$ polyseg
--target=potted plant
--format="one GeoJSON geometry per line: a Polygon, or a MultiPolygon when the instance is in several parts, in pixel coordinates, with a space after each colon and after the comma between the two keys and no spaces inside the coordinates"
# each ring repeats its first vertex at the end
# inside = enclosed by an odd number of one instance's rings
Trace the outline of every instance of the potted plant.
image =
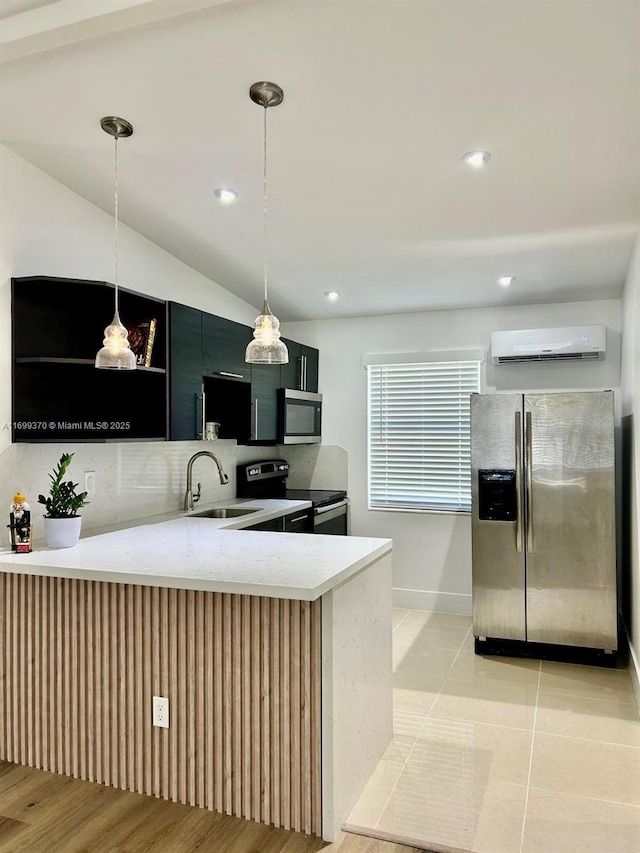
{"type": "Polygon", "coordinates": [[[46,512],[44,518],[44,526],[47,545],[52,548],[66,548],[75,546],[79,540],[82,518],[76,513],[85,503],[86,492],[76,493],[77,484],[70,481],[62,482],[74,454],[63,454],[57,466],[50,475],[51,484],[48,498],[41,494],[38,497],[38,502],[46,507],[46,512]]]}

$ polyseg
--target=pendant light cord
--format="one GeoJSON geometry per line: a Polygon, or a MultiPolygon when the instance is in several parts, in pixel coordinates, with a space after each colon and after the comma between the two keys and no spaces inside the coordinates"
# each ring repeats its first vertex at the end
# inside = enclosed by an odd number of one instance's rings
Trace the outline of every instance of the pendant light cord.
{"type": "Polygon", "coordinates": [[[264,147],[263,156],[264,160],[263,179],[263,244],[264,272],[264,300],[267,304],[267,274],[268,266],[267,243],[267,107],[265,104],[264,111],[264,147]]]}
{"type": "Polygon", "coordinates": [[[119,269],[118,264],[119,230],[118,199],[118,135],[113,136],[115,141],[114,156],[114,211],[115,233],[115,312],[117,316],[119,307],[118,300],[119,269]]]}

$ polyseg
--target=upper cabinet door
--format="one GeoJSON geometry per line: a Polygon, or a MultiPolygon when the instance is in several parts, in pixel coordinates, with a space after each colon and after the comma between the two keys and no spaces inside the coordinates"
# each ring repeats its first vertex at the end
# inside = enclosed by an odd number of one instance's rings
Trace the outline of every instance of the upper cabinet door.
{"type": "Polygon", "coordinates": [[[318,392],[319,370],[319,350],[305,345],[300,345],[300,362],[301,384],[300,390],[316,393],[318,392]]]}
{"type": "Polygon", "coordinates": [[[318,389],[318,378],[319,350],[288,339],[283,339],[289,351],[289,364],[281,366],[281,387],[294,390],[302,390],[316,393],[318,389]]]}
{"type": "Polygon", "coordinates": [[[202,328],[203,352],[203,370],[206,375],[216,375],[247,382],[251,381],[251,366],[245,362],[245,354],[246,348],[251,339],[251,331],[248,327],[230,320],[205,313],[203,313],[202,328]]]}
{"type": "Polygon", "coordinates": [[[170,303],[170,439],[175,440],[191,440],[202,437],[202,313],[198,310],[176,303],[170,303]]]}
{"type": "Polygon", "coordinates": [[[275,443],[278,432],[278,403],[277,390],[280,386],[281,376],[280,368],[276,365],[252,364],[251,369],[251,416],[250,441],[275,443]]]}
{"type": "Polygon", "coordinates": [[[280,387],[295,390],[300,390],[301,366],[301,345],[291,340],[282,338],[283,341],[287,347],[289,355],[289,362],[285,365],[281,365],[280,372],[280,387]]]}

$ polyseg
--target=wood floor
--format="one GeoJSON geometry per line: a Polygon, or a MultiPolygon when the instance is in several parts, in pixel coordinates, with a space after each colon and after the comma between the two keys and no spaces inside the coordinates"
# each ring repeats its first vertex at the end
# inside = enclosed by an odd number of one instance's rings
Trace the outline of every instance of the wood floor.
{"type": "Polygon", "coordinates": [[[321,850],[325,853],[416,853],[415,849],[354,835],[342,834],[335,843],[328,845],[319,839],[208,811],[149,797],[22,766],[0,761],[0,853],[314,853],[321,850]]]}

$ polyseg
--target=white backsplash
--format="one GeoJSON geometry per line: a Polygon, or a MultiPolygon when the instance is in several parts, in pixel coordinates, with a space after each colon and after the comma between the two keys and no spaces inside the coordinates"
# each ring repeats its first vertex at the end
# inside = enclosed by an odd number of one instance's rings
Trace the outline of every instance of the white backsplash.
{"type": "Polygon", "coordinates": [[[290,464],[291,468],[287,484],[290,489],[325,489],[348,490],[348,455],[345,449],[336,445],[313,445],[295,445],[278,447],[279,455],[286,459],[290,464]]]}
{"type": "Polygon", "coordinates": [[[288,485],[292,488],[347,489],[347,454],[341,447],[320,445],[263,447],[238,446],[234,440],[219,440],[214,442],[142,442],[98,444],[72,443],[50,444],[11,444],[0,456],[0,520],[3,507],[8,520],[9,506],[15,493],[20,490],[31,504],[36,537],[44,510],[37,502],[38,494],[48,494],[50,474],[63,453],[74,453],[67,477],[78,483],[78,491],[84,491],[84,472],[93,471],[96,476],[96,494],[81,511],[84,529],[180,510],[183,504],[188,459],[199,450],[210,450],[218,457],[229,478],[228,485],[220,485],[217,470],[212,460],[200,459],[193,465],[193,490],[202,482],[202,504],[236,497],[236,465],[262,459],[284,458],[292,465],[288,485]]]}
{"type": "Polygon", "coordinates": [[[216,454],[229,477],[228,485],[220,485],[217,469],[212,460],[202,459],[195,462],[193,469],[193,484],[202,483],[202,502],[206,504],[236,497],[236,465],[256,459],[278,457],[280,448],[238,446],[234,440],[219,440],[214,442],[140,442],[105,444],[12,444],[0,457],[0,512],[4,506],[7,514],[13,495],[18,491],[24,492],[30,504],[36,526],[45,509],[37,503],[38,494],[48,494],[50,474],[63,453],[74,453],[67,477],[78,483],[78,491],[84,491],[84,472],[93,470],[96,475],[96,494],[81,511],[84,529],[182,509],[186,480],[187,461],[196,451],[209,450],[216,454]]]}

